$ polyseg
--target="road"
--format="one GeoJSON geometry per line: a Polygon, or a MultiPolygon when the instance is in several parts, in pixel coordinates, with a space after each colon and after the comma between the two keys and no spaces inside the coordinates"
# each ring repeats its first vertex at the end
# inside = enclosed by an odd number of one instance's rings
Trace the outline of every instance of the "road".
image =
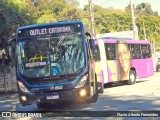
{"type": "MultiPolygon", "coordinates": [[[[147,78],[139,79],[137,80],[136,84],[133,85],[115,84],[111,87],[107,88],[104,89],[104,93],[99,95],[99,98],[97,102],[92,104],[77,104],[67,103],[55,104],[47,109],[39,109],[35,104],[23,107],[19,104],[18,95],[16,94],[7,94],[7,96],[1,95],[0,96],[0,111],[31,111],[35,112],[42,111],[47,111],[64,110],[69,111],[67,110],[76,111],[131,111],[135,110],[142,111],[160,111],[160,94],[159,96],[160,90],[160,72],[156,73],[154,74],[156,75],[147,78]]],[[[44,113],[49,115],[53,113],[52,112],[48,112],[44,113]]],[[[120,117],[120,119],[125,119],[122,117],[120,117]]]]}

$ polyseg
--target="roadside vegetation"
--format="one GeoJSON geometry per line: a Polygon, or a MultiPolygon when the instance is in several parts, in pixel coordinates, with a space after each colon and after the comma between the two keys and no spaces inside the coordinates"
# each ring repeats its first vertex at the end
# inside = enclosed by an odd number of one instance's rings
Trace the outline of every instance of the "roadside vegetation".
{"type": "MultiPolygon", "coordinates": [[[[21,26],[33,24],[38,24],[43,23],[54,22],[64,20],[82,20],[90,29],[90,24],[89,7],[88,5],[84,6],[84,9],[82,9],[78,8],[78,4],[77,0],[33,0],[36,1],[30,0],[0,0],[0,44],[2,48],[4,47],[7,42],[9,38],[13,38],[15,35],[16,29],[21,26]]],[[[95,25],[96,33],[99,34],[111,32],[125,31],[132,30],[132,22],[131,18],[130,5],[126,6],[125,10],[121,10],[109,8],[103,8],[97,5],[94,5],[94,9],[95,25]]],[[[139,34],[139,39],[144,40],[144,27],[145,29],[147,38],[156,44],[156,50],[160,49],[160,16],[158,16],[158,12],[152,10],[152,6],[150,5],[146,5],[149,3],[142,3],[135,6],[134,5],[135,16],[139,14],[142,9],[145,8],[145,10],[138,16],[136,20],[136,24],[138,28],[139,34]]]]}

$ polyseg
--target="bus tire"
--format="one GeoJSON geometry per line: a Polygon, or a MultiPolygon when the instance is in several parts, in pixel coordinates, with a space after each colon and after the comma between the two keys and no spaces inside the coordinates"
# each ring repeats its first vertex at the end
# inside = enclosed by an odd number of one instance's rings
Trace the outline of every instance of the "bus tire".
{"type": "Polygon", "coordinates": [[[99,92],[100,93],[104,93],[104,86],[103,84],[99,92]]]}
{"type": "Polygon", "coordinates": [[[131,85],[136,83],[136,72],[134,70],[130,70],[129,75],[129,80],[127,82],[128,85],[131,85]]]}

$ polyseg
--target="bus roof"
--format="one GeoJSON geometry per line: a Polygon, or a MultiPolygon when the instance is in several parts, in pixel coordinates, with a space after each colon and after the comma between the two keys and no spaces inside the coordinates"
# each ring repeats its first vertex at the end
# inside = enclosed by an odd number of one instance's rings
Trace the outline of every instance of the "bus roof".
{"type": "Polygon", "coordinates": [[[17,38],[34,37],[50,35],[54,36],[52,35],[67,34],[81,32],[84,28],[84,24],[80,21],[61,21],[59,22],[48,23],[42,24],[38,24],[26,26],[21,27],[17,29],[17,38]]]}
{"type": "Polygon", "coordinates": [[[59,21],[57,22],[48,23],[40,24],[36,24],[32,25],[24,26],[18,28],[19,30],[23,29],[27,29],[41,27],[45,27],[53,25],[63,25],[64,24],[65,26],[66,22],[68,24],[79,24],[77,23],[82,24],[84,24],[80,21],[59,21]]]}
{"type": "MultiPolygon", "coordinates": [[[[127,40],[120,39],[122,40],[116,39],[102,39],[104,42],[105,43],[117,43],[117,41],[124,41],[125,43],[134,44],[150,44],[150,41],[148,40],[132,40],[128,39],[130,40],[125,39],[127,40]]],[[[95,42],[95,44],[98,44],[98,40],[100,40],[100,39],[96,39],[95,42]]]]}

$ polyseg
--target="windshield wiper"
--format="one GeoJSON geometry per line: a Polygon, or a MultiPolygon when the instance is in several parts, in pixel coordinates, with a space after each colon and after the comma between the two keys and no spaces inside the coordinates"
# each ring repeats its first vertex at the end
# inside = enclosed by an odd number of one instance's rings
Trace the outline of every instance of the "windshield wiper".
{"type": "Polygon", "coordinates": [[[66,37],[66,36],[67,35],[63,36],[62,37],[58,43],[57,46],[58,49],[62,44],[63,42],[66,37]]]}

